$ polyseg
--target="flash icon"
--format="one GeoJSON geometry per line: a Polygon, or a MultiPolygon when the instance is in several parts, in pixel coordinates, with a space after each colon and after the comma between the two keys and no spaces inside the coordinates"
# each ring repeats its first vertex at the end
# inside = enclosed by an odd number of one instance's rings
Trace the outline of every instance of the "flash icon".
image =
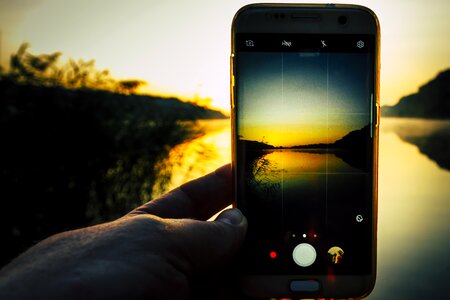
{"type": "Polygon", "coordinates": [[[289,41],[283,40],[282,42],[282,46],[289,47],[291,47],[292,43],[293,42],[289,41]]]}

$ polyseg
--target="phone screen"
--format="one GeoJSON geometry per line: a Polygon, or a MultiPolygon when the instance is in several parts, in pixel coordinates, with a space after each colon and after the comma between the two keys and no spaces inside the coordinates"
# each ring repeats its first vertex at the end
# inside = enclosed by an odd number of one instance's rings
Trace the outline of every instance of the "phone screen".
{"type": "Polygon", "coordinates": [[[249,224],[248,232],[241,259],[245,272],[252,274],[283,275],[363,275],[372,273],[374,200],[374,162],[376,111],[374,96],[375,35],[255,34],[237,33],[235,39],[234,68],[235,80],[236,182],[238,207],[246,214],[249,224]]]}

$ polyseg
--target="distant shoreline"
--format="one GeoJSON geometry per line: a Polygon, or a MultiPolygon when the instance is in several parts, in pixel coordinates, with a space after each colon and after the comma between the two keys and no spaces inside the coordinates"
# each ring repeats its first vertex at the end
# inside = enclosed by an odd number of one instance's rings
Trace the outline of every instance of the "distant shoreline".
{"type": "Polygon", "coordinates": [[[347,151],[348,152],[349,150],[342,149],[336,148],[283,148],[279,147],[281,148],[274,147],[276,148],[258,149],[251,149],[248,151],[261,151],[268,152],[285,151],[285,150],[294,152],[311,153],[317,154],[338,153],[338,152],[342,153],[347,151]]]}
{"type": "Polygon", "coordinates": [[[402,97],[397,104],[391,106],[385,105],[381,107],[381,113],[382,117],[406,117],[415,118],[438,119],[450,119],[450,91],[447,86],[450,86],[450,69],[440,72],[436,77],[425,84],[419,87],[418,92],[402,97]]]}
{"type": "Polygon", "coordinates": [[[391,115],[383,116],[383,113],[381,116],[382,119],[400,119],[404,120],[408,119],[415,120],[421,120],[440,121],[450,121],[450,118],[446,118],[430,117],[425,117],[407,116],[399,116],[391,115]]]}

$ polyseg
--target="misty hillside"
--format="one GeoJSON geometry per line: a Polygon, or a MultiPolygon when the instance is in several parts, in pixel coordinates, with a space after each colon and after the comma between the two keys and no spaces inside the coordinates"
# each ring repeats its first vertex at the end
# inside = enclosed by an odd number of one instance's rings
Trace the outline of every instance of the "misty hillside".
{"type": "Polygon", "coordinates": [[[387,117],[412,117],[425,118],[446,119],[450,118],[450,68],[440,73],[436,77],[426,84],[420,87],[418,92],[404,97],[394,106],[382,106],[382,116],[387,117]]]}

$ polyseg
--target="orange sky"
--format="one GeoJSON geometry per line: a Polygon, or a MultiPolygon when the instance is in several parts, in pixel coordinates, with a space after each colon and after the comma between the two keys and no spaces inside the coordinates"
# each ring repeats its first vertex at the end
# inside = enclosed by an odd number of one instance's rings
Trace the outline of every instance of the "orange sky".
{"type": "Polygon", "coordinates": [[[301,145],[324,143],[332,143],[346,135],[352,131],[360,129],[369,124],[370,120],[370,115],[367,109],[370,105],[371,97],[366,84],[371,81],[372,76],[367,73],[369,54],[360,54],[324,53],[308,58],[302,57],[295,53],[242,53],[238,55],[239,63],[238,71],[240,75],[236,80],[236,94],[239,99],[246,99],[246,101],[237,101],[237,123],[239,136],[244,140],[263,141],[271,145],[287,147],[301,145]]]}
{"type": "MultiPolygon", "coordinates": [[[[180,1],[166,0],[162,1],[136,0],[125,1],[89,0],[70,1],[66,0],[22,0],[14,1],[0,0],[0,21],[1,39],[0,60],[5,67],[10,55],[24,41],[31,42],[31,53],[49,53],[61,50],[63,62],[70,57],[77,59],[96,59],[98,69],[111,69],[113,76],[120,78],[139,78],[149,82],[148,91],[155,93],[170,94],[188,98],[195,96],[212,98],[212,106],[229,111],[229,69],[230,25],[235,11],[251,1],[216,1],[202,0],[180,1]]],[[[402,96],[416,91],[419,85],[424,84],[442,70],[450,67],[450,40],[448,36],[450,20],[447,15],[450,10],[450,0],[424,1],[402,0],[397,1],[380,0],[376,1],[351,1],[371,7],[380,18],[382,37],[381,104],[393,104],[402,96]]]]}

